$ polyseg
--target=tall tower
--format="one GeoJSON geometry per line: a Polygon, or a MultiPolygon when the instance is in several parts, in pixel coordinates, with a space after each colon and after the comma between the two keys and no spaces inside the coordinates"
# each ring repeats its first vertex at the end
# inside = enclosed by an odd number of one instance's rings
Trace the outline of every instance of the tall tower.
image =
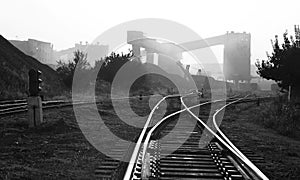
{"type": "Polygon", "coordinates": [[[234,80],[235,82],[242,81],[248,81],[248,83],[251,79],[250,70],[250,49],[251,35],[248,33],[238,33],[230,32],[232,33],[227,33],[226,36],[224,44],[224,59],[223,70],[225,77],[226,80],[234,80]]]}
{"type": "Polygon", "coordinates": [[[127,31],[127,43],[132,45],[132,50],[134,55],[134,59],[136,60],[140,60],[141,58],[141,44],[140,46],[137,42],[137,40],[143,39],[145,38],[143,32],[139,31],[127,31]]]}

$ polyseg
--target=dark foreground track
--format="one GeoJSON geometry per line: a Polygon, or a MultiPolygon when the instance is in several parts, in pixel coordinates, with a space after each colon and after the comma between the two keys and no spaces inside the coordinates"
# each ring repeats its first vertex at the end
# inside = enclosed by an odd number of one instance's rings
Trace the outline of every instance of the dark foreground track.
{"type": "MultiPolygon", "coordinates": [[[[181,112],[180,116],[183,116],[185,123],[177,124],[176,115],[168,118],[151,132],[151,129],[144,141],[145,145],[140,150],[134,167],[132,173],[128,172],[125,174],[130,174],[130,177],[125,175],[125,179],[139,180],[140,179],[221,179],[225,180],[238,179],[267,179],[253,163],[234,147],[230,145],[223,134],[218,132],[217,134],[218,138],[209,138],[211,134],[207,130],[203,123],[198,123],[202,120],[205,124],[208,118],[215,118],[213,117],[209,117],[207,111],[202,110],[199,115],[200,119],[195,118],[190,114],[186,112],[181,112]]],[[[249,99],[243,99],[242,102],[249,102],[249,99]]],[[[238,102],[235,100],[229,100],[231,101],[238,102]]],[[[220,103],[218,102],[211,102],[214,103],[220,103]]],[[[217,111],[214,116],[218,113],[217,111]]]]}
{"type": "MultiPolygon", "coordinates": [[[[264,178],[259,178],[253,170],[249,167],[220,141],[216,138],[206,140],[203,134],[205,127],[194,118],[188,112],[183,109],[177,107],[165,115],[165,121],[157,126],[152,133],[146,122],[145,127],[139,137],[136,138],[137,145],[124,147],[121,143],[115,142],[118,147],[111,150],[111,154],[120,159],[130,160],[131,164],[106,157],[99,167],[95,170],[96,176],[100,179],[133,179],[225,179],[266,179],[264,178]],[[176,125],[179,114],[184,118],[184,124],[176,125]],[[143,149],[143,142],[147,142],[146,150],[143,149]],[[169,115],[174,112],[178,113],[174,115],[169,115]],[[151,138],[147,139],[148,135],[151,138]]],[[[27,111],[27,102],[6,102],[0,105],[0,115],[5,115],[18,113],[27,111]]],[[[78,104],[85,104],[88,102],[81,102],[75,103],[63,101],[49,101],[43,103],[43,108],[57,108],[67,106],[72,106],[78,104]]],[[[201,105],[203,108],[197,116],[205,122],[209,117],[209,110],[204,110],[208,103],[201,105]]],[[[255,162],[261,162],[263,159],[257,156],[252,152],[248,152],[246,146],[241,150],[255,162]]],[[[252,99],[248,98],[235,103],[240,103],[252,101],[257,101],[257,99],[252,99]]],[[[174,96],[170,97],[165,98],[179,100],[179,96],[174,96]]],[[[227,99],[227,102],[235,101],[237,99],[227,99]]],[[[214,104],[219,102],[210,102],[214,104]]],[[[156,110],[153,107],[153,112],[156,110]]],[[[152,120],[150,115],[149,120],[152,120]]]]}
{"type": "MultiPolygon", "coordinates": [[[[203,128],[198,124],[194,127],[190,127],[194,129],[188,132],[186,131],[187,127],[182,127],[174,132],[174,123],[169,123],[159,134],[159,136],[165,136],[171,132],[174,134],[172,141],[154,140],[150,142],[153,148],[149,155],[153,157],[151,164],[150,162],[151,170],[151,177],[161,179],[230,179],[244,179],[243,172],[240,172],[238,167],[235,166],[236,163],[233,158],[227,155],[224,149],[215,139],[203,147],[199,147],[200,143],[200,139],[202,136],[203,128]],[[172,146],[176,146],[181,141],[185,141],[178,149],[170,154],[164,149],[172,149],[172,146]],[[186,133],[191,134],[187,140],[185,140],[186,133]]],[[[133,179],[139,179],[138,177],[133,179]]]]}

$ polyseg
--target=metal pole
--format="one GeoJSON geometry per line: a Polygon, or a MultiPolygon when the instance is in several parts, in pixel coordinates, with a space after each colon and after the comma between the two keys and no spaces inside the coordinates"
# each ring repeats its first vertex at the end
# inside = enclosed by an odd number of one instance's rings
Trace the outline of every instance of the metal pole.
{"type": "Polygon", "coordinates": [[[289,85],[288,96],[288,102],[290,102],[291,98],[291,85],[289,85]]]}
{"type": "Polygon", "coordinates": [[[34,104],[33,109],[33,119],[34,127],[36,127],[36,106],[34,104]]]}

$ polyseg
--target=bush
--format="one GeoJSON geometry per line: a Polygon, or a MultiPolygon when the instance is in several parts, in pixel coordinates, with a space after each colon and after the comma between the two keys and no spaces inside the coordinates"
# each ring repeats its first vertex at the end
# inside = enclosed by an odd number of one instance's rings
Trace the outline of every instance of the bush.
{"type": "Polygon", "coordinates": [[[266,103],[261,105],[264,107],[260,109],[263,109],[258,113],[258,117],[256,118],[259,121],[257,122],[268,128],[274,129],[275,130],[281,134],[284,135],[292,137],[297,137],[297,135],[300,131],[300,125],[299,121],[300,117],[300,111],[294,103],[288,102],[285,98],[281,96],[281,97],[277,98],[271,102],[266,103]]]}

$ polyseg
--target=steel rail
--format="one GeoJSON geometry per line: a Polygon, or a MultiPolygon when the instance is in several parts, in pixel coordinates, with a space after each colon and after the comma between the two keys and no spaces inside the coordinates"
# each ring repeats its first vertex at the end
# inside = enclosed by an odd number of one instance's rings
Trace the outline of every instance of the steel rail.
{"type": "MultiPolygon", "coordinates": [[[[230,142],[228,138],[226,139],[228,140],[224,140],[218,135],[210,128],[198,117],[192,112],[187,107],[181,97],[182,103],[183,105],[192,116],[196,119],[215,137],[235,155],[243,162],[248,166],[255,172],[256,172],[259,177],[260,178],[264,180],[268,180],[268,179],[256,166],[239,151],[234,145],[234,147],[230,146],[234,144],[230,143],[231,144],[227,143],[230,142]]],[[[248,95],[247,96],[240,98],[226,105],[221,108],[223,110],[227,105],[235,103],[241,100],[246,98],[248,95]]],[[[221,111],[220,109],[216,111],[213,117],[221,111]]],[[[214,123],[215,128],[219,130],[218,132],[221,130],[218,128],[216,123],[214,123]]],[[[222,134],[220,132],[221,136],[225,135],[222,133],[222,134]]]]}
{"type": "MultiPolygon", "coordinates": [[[[241,100],[242,99],[238,99],[238,100],[231,102],[225,105],[224,106],[217,110],[213,116],[213,122],[216,129],[224,140],[230,145],[237,154],[239,154],[242,159],[243,162],[254,171],[258,177],[265,180],[269,179],[251,162],[235,145],[234,147],[234,145],[220,129],[217,124],[216,121],[216,116],[217,116],[219,112],[223,111],[226,107],[237,102],[241,100]]],[[[243,99],[246,97],[242,98],[243,99]]]]}
{"type": "MultiPolygon", "coordinates": [[[[151,128],[147,135],[146,140],[145,138],[142,154],[142,168],[145,160],[146,152],[146,150],[148,145],[152,134],[157,127],[163,122],[169,118],[177,114],[181,113],[185,111],[189,111],[191,109],[204,105],[208,104],[222,101],[227,100],[225,99],[222,99],[218,100],[210,101],[202,103],[189,107],[185,106],[185,108],[181,110],[175,112],[163,118],[157,123],[156,124],[156,125],[151,128]]],[[[184,95],[182,98],[181,96],[181,100],[185,97],[184,95]]],[[[143,172],[143,167],[142,170],[143,172]]]]}
{"type": "MultiPolygon", "coordinates": [[[[133,171],[134,165],[137,159],[139,151],[141,148],[141,142],[144,137],[149,124],[152,118],[152,116],[154,112],[162,101],[169,97],[175,97],[180,96],[181,99],[189,95],[193,95],[195,93],[190,93],[183,96],[177,95],[172,95],[167,97],[167,96],[160,100],[152,110],[148,117],[147,121],[144,127],[142,132],[139,137],[139,139],[136,145],[134,150],[130,161],[124,177],[125,180],[129,180],[133,171]]],[[[185,107],[185,109],[180,110],[173,113],[163,118],[151,128],[146,137],[142,148],[142,154],[141,158],[143,163],[145,160],[146,150],[149,143],[150,138],[155,129],[163,122],[167,119],[175,115],[185,111],[188,109],[192,109],[203,105],[212,103],[227,100],[225,99],[220,99],[222,100],[218,100],[210,101],[202,103],[189,107],[185,107]]]]}
{"type": "Polygon", "coordinates": [[[140,149],[142,144],[142,140],[143,140],[146,133],[146,131],[151,121],[153,115],[158,106],[167,98],[180,96],[180,94],[177,94],[173,95],[169,95],[164,97],[159,101],[158,102],[152,109],[143,128],[143,129],[139,136],[138,140],[136,144],[133,152],[127,167],[124,177],[125,180],[129,180],[133,171],[134,166],[138,156],[138,153],[140,149]]]}

